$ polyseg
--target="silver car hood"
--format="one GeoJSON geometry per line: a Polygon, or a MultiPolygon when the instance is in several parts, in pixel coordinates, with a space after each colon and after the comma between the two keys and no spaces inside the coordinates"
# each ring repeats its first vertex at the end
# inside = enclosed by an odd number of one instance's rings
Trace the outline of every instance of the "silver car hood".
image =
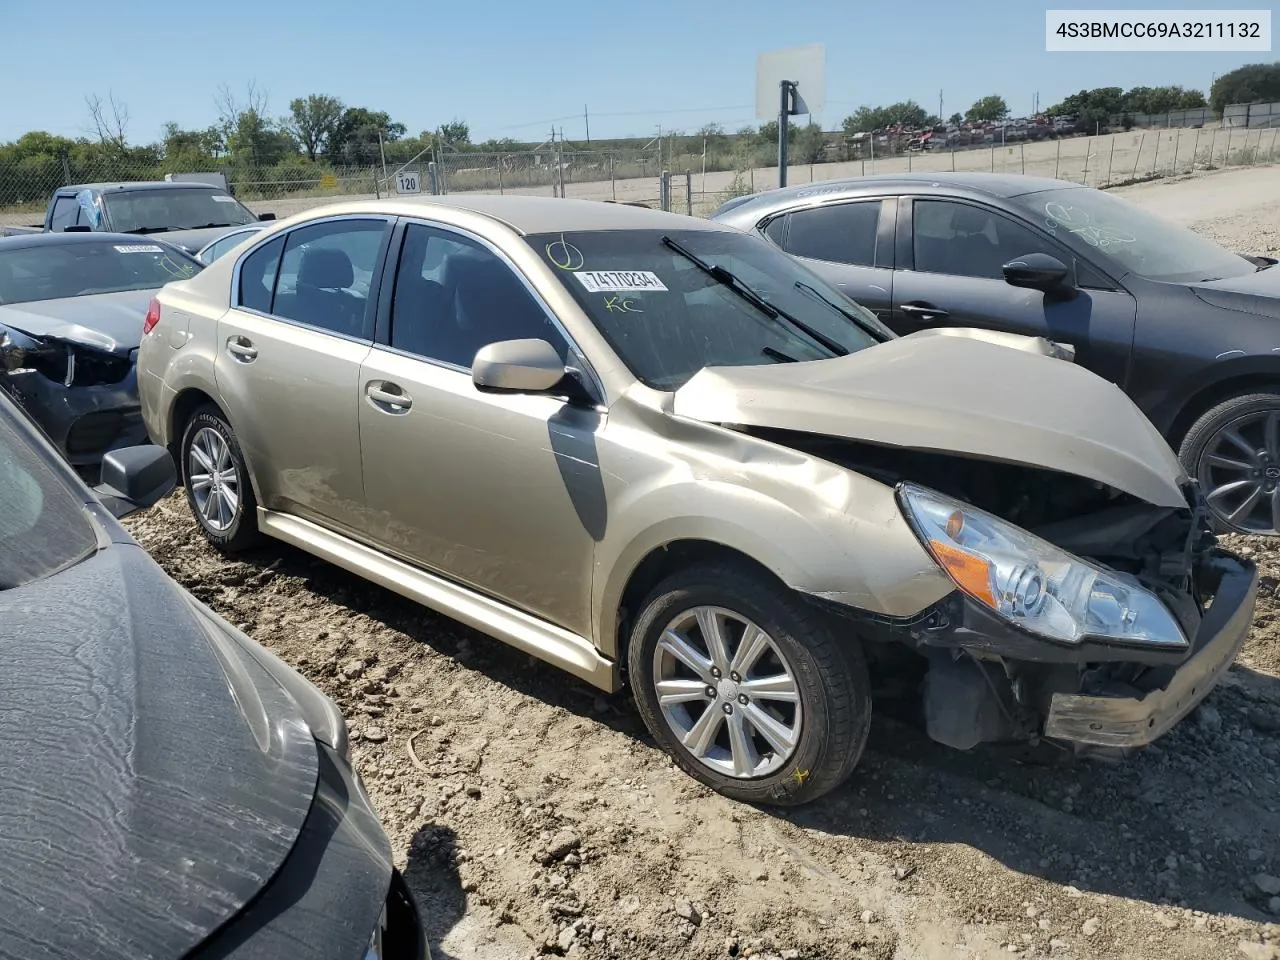
{"type": "Polygon", "coordinates": [[[671,411],[674,415],[710,423],[783,429],[885,445],[972,456],[1058,471],[1098,481],[1160,507],[1187,507],[1181,484],[1186,476],[1168,444],[1130,399],[1115,385],[1071,363],[981,339],[982,330],[971,336],[908,335],[843,357],[811,362],[704,368],[674,394],[671,411]]]}

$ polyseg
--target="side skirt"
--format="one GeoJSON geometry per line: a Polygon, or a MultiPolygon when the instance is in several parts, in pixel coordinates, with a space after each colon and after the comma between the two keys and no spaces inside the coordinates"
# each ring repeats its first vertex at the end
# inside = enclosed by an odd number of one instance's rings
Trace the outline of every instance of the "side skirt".
{"type": "Polygon", "coordinates": [[[608,692],[616,691],[621,685],[615,664],[601,655],[589,640],[503,604],[463,586],[384,555],[375,550],[302,519],[258,507],[258,528],[264,533],[295,546],[506,643],[608,692]]]}

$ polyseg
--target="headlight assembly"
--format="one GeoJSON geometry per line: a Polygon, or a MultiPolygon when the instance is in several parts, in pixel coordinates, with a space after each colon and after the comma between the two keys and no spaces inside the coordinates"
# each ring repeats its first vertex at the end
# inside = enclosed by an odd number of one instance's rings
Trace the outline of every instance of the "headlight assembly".
{"type": "Polygon", "coordinates": [[[1167,648],[1184,648],[1189,644],[1174,616],[1159,598],[1127,577],[1074,556],[1009,523],[966,504],[917,485],[904,482],[898,489],[901,508],[923,545],[961,591],[1023,629],[1059,642],[1078,643],[1087,637],[1123,643],[1156,645],[1167,648]]]}

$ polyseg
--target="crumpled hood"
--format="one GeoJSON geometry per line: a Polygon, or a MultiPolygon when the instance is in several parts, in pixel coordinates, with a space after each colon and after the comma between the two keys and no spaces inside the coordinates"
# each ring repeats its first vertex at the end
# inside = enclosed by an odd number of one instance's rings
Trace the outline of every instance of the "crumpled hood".
{"type": "Polygon", "coordinates": [[[1187,507],[1180,485],[1185,475],[1166,441],[1120,388],[1074,364],[971,338],[912,334],[843,357],[820,361],[703,369],[674,394],[674,415],[715,423],[791,430],[894,446],[980,457],[1072,474],[1101,482],[1160,507],[1187,507]]]}
{"type": "Polygon", "coordinates": [[[225,667],[185,598],[136,544],[116,544],[47,579],[0,593],[0,759],[0,955],[53,957],[92,956],[101,960],[182,957],[244,907],[267,884],[293,847],[315,792],[318,767],[316,745],[294,702],[271,682],[225,667]]]}
{"type": "Polygon", "coordinates": [[[125,354],[139,346],[148,303],[158,290],[146,290],[89,295],[0,306],[0,326],[9,327],[37,338],[50,337],[114,353],[125,354]]]}
{"type": "Polygon", "coordinates": [[[1209,304],[1222,308],[1272,318],[1280,318],[1280,265],[1274,265],[1269,268],[1235,277],[1189,285],[1195,296],[1209,304]]]}

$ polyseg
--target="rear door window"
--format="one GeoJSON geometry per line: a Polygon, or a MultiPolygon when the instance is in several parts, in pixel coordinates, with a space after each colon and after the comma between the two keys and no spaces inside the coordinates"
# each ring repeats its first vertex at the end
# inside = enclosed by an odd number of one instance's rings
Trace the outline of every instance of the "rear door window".
{"type": "Polygon", "coordinates": [[[784,248],[794,256],[852,265],[871,266],[875,264],[881,200],[871,200],[827,205],[791,213],[788,217],[789,224],[784,248]]]}

